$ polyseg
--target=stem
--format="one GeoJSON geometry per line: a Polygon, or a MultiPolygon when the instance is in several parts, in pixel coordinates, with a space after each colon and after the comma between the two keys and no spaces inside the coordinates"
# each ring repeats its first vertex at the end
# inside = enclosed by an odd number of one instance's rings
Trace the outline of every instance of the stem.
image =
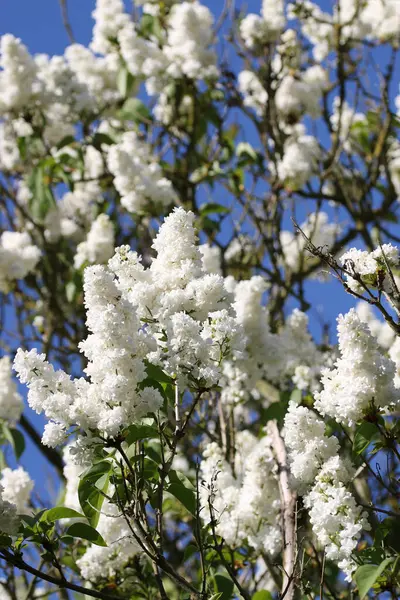
{"type": "Polygon", "coordinates": [[[80,586],[68,581],[65,579],[57,578],[42,572],[24,562],[24,560],[15,556],[5,549],[2,549],[1,552],[5,561],[18,568],[26,571],[39,578],[55,585],[62,589],[63,587],[95,598],[99,598],[103,600],[121,600],[121,597],[114,596],[88,588],[80,586]]]}
{"type": "Polygon", "coordinates": [[[175,435],[179,435],[179,433],[181,430],[181,421],[179,403],[179,390],[177,382],[175,382],[175,405],[174,403],[175,411],[175,422],[176,420],[175,429],[175,435]]]}
{"type": "Polygon", "coordinates": [[[291,489],[289,481],[289,470],[287,462],[287,457],[285,445],[278,428],[276,421],[272,421],[269,428],[272,438],[272,444],[278,466],[280,495],[281,501],[283,538],[283,578],[281,592],[282,590],[281,598],[285,597],[290,600],[294,599],[295,589],[295,575],[297,543],[296,540],[296,503],[297,497],[295,492],[291,489]]]}

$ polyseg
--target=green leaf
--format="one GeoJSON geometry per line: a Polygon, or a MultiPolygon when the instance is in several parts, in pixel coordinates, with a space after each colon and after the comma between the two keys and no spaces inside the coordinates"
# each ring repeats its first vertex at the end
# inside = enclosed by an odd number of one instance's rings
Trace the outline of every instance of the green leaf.
{"type": "Polygon", "coordinates": [[[140,22],[140,30],[142,35],[147,38],[156,37],[159,41],[163,41],[163,33],[161,24],[159,18],[155,16],[151,15],[147,13],[144,13],[140,22]]]}
{"type": "Polygon", "coordinates": [[[262,410],[262,421],[264,425],[271,420],[276,420],[280,426],[282,424],[287,410],[287,404],[281,401],[274,402],[267,408],[262,410]]]}
{"type": "Polygon", "coordinates": [[[257,159],[257,154],[256,152],[250,144],[246,142],[241,142],[237,145],[236,150],[236,155],[240,158],[245,157],[243,158],[249,159],[252,161],[256,161],[257,159]]]}
{"type": "Polygon", "coordinates": [[[61,519],[70,518],[79,518],[81,519],[86,517],[75,510],[65,507],[56,507],[45,511],[40,517],[40,521],[54,522],[61,519]]]}
{"type": "Polygon", "coordinates": [[[214,203],[210,203],[204,205],[200,207],[199,212],[201,216],[206,216],[206,215],[218,213],[219,214],[225,214],[230,212],[230,209],[222,205],[221,205],[214,203]]]}
{"type": "Polygon", "coordinates": [[[159,434],[158,429],[154,427],[149,425],[131,425],[128,429],[128,434],[125,441],[130,445],[140,440],[154,438],[158,438],[159,434]]]}
{"type": "Polygon", "coordinates": [[[75,142],[75,140],[74,136],[70,135],[66,135],[57,145],[57,149],[61,149],[66,146],[75,142]]]}
{"type": "MultiPolygon", "coordinates": [[[[33,171],[30,178],[29,186],[32,193],[32,197],[29,201],[29,206],[33,217],[39,221],[43,221],[51,207],[56,205],[53,194],[49,183],[45,183],[45,177],[50,182],[49,175],[45,173],[45,165],[40,163],[33,171]]],[[[52,168],[49,163],[47,167],[52,168]]],[[[53,167],[54,165],[54,158],[53,160],[53,167]]]]}
{"type": "Polygon", "coordinates": [[[111,463],[107,461],[101,461],[90,468],[81,479],[78,488],[78,495],[80,504],[83,512],[93,527],[97,525],[99,519],[101,507],[104,501],[104,496],[101,492],[106,492],[108,486],[111,469],[111,463]]]}
{"type": "Polygon", "coordinates": [[[378,433],[376,425],[372,423],[368,422],[363,422],[357,429],[355,433],[353,444],[353,451],[358,454],[361,454],[368,447],[372,440],[378,433]]]}
{"type": "Polygon", "coordinates": [[[20,431],[16,429],[12,429],[8,428],[8,426],[4,424],[3,427],[3,433],[4,435],[11,445],[14,451],[17,461],[23,453],[25,449],[25,439],[23,435],[20,431]]]}
{"type": "Polygon", "coordinates": [[[270,592],[266,590],[259,590],[261,591],[257,591],[252,597],[252,600],[272,600],[272,596],[270,592]]]}
{"type": "Polygon", "coordinates": [[[70,536],[79,538],[84,539],[96,545],[103,546],[108,546],[98,531],[93,527],[85,523],[74,523],[67,529],[66,534],[70,536]]]}
{"type": "Polygon", "coordinates": [[[123,65],[120,69],[117,76],[117,86],[119,92],[123,98],[127,98],[129,95],[132,89],[134,81],[134,78],[125,65],[123,65]]]}
{"type": "Polygon", "coordinates": [[[384,560],[380,565],[376,565],[368,564],[360,566],[357,570],[355,574],[355,579],[358,588],[360,599],[361,600],[366,596],[368,592],[375,583],[379,577],[385,570],[388,565],[393,562],[393,558],[389,557],[384,560]]]}
{"type": "Polygon", "coordinates": [[[119,112],[119,117],[123,120],[129,120],[133,121],[137,123],[144,122],[148,122],[152,120],[152,117],[150,112],[146,105],[140,100],[137,98],[130,98],[126,100],[123,106],[119,112]]]}
{"type": "Polygon", "coordinates": [[[222,593],[215,593],[217,594],[213,594],[210,598],[210,600],[220,600],[222,597],[222,593]]]}
{"type": "Polygon", "coordinates": [[[296,404],[300,404],[300,403],[302,399],[302,391],[298,389],[294,389],[291,393],[290,397],[290,401],[292,401],[296,403],[296,404]]]}
{"type": "Polygon", "coordinates": [[[221,600],[231,600],[234,586],[233,581],[225,576],[220,574],[216,574],[214,578],[217,589],[221,594],[221,600]]]}
{"type": "Polygon", "coordinates": [[[196,516],[196,497],[194,492],[186,487],[182,484],[177,483],[173,483],[168,486],[167,491],[177,499],[192,515],[196,516]]]}
{"type": "Polygon", "coordinates": [[[68,303],[72,303],[74,300],[76,292],[76,285],[74,281],[68,281],[65,287],[65,290],[66,296],[68,303]]]}
{"type": "Polygon", "coordinates": [[[148,375],[149,378],[162,383],[167,383],[172,384],[174,383],[173,379],[169,376],[158,366],[148,363],[146,363],[146,371],[148,375]]]}
{"type": "Polygon", "coordinates": [[[110,136],[106,134],[101,132],[96,132],[98,133],[95,133],[91,141],[91,143],[94,147],[95,148],[100,151],[103,144],[106,145],[111,145],[115,143],[115,142],[110,136]]]}

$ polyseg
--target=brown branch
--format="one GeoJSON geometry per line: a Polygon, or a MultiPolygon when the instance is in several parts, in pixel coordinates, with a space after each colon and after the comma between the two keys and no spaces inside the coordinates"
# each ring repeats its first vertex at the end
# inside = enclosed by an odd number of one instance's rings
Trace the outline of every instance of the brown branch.
{"type": "Polygon", "coordinates": [[[10,564],[22,570],[26,571],[39,578],[55,585],[61,589],[66,588],[95,598],[99,598],[103,600],[122,600],[119,596],[114,596],[88,588],[77,585],[64,579],[54,577],[36,569],[28,564],[22,559],[14,555],[3,547],[1,550],[2,557],[10,564]]]}
{"type": "Polygon", "coordinates": [[[63,24],[71,44],[75,44],[75,39],[68,15],[67,0],[59,0],[61,11],[63,24]]]}

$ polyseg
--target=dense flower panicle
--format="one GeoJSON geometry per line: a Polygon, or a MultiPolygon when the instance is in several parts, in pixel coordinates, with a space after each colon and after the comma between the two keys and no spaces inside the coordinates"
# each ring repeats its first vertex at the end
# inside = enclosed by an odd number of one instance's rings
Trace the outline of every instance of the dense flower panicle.
{"type": "Polygon", "coordinates": [[[390,349],[395,341],[396,337],[395,333],[388,323],[377,318],[371,306],[367,303],[363,301],[360,301],[355,308],[357,314],[361,321],[367,324],[373,336],[376,338],[379,345],[386,350],[390,349]]]}
{"type": "Polygon", "coordinates": [[[5,356],[0,359],[0,418],[14,424],[19,420],[23,409],[23,400],[20,394],[18,393],[16,385],[12,378],[11,361],[9,356],[5,356]]]}
{"type": "Polygon", "coordinates": [[[313,482],[318,472],[327,461],[332,457],[336,455],[339,449],[339,441],[333,436],[325,437],[325,424],[315,413],[305,407],[298,406],[292,401],[285,417],[285,425],[284,432],[285,442],[289,451],[290,465],[291,474],[299,488],[304,490],[313,482]]]}
{"type": "MultiPolygon", "coordinates": [[[[275,100],[278,113],[284,123],[289,123],[294,120],[298,120],[304,113],[308,113],[313,117],[317,117],[320,113],[320,103],[324,89],[327,83],[327,73],[320,65],[314,65],[306,70],[297,72],[295,76],[289,73],[284,76],[280,82],[276,92],[275,100]]],[[[286,126],[289,133],[291,128],[286,126]]]]}
{"type": "Polygon", "coordinates": [[[119,31],[129,20],[129,15],[125,11],[123,0],[97,0],[95,9],[92,14],[95,22],[92,41],[90,46],[93,51],[100,54],[107,54],[113,47],[112,42],[116,40],[119,31]]]}
{"type": "Polygon", "coordinates": [[[201,465],[201,475],[203,482],[200,492],[202,508],[201,515],[206,524],[210,519],[210,503],[217,523],[217,532],[230,546],[238,546],[247,539],[250,546],[273,556],[279,551],[281,543],[279,524],[280,502],[276,465],[267,435],[259,440],[248,431],[243,431],[236,435],[236,451],[234,468],[225,460],[223,450],[214,442],[209,443],[204,450],[201,465]]]}
{"type": "Polygon", "coordinates": [[[360,420],[373,404],[377,409],[386,409],[399,400],[394,385],[395,365],[392,361],[384,356],[377,346],[376,341],[366,324],[361,321],[355,310],[351,309],[345,316],[340,315],[338,319],[338,332],[340,356],[335,363],[334,368],[323,371],[321,382],[323,387],[321,391],[315,394],[316,401],[315,406],[321,414],[330,416],[339,422],[350,425],[360,420]]]}
{"type": "Polygon", "coordinates": [[[290,468],[299,490],[304,497],[305,506],[309,509],[310,521],[318,541],[325,549],[327,557],[337,562],[349,581],[356,565],[351,555],[356,547],[362,530],[369,530],[369,525],[361,509],[357,506],[354,498],[346,487],[353,475],[353,468],[350,462],[338,457],[339,443],[335,436],[326,437],[324,422],[311,410],[291,402],[284,423],[284,439],[289,452],[290,468]]]}
{"type": "Polygon", "coordinates": [[[341,256],[341,264],[350,272],[346,276],[347,285],[355,292],[361,294],[365,291],[365,287],[378,287],[389,291],[391,288],[391,279],[388,274],[388,268],[398,267],[400,261],[398,249],[390,244],[385,244],[372,252],[365,251],[353,248],[348,251],[341,256]],[[361,278],[361,282],[352,277],[353,272],[361,278]]]}
{"type": "Polygon", "coordinates": [[[100,108],[105,104],[111,103],[117,101],[121,96],[117,86],[117,77],[119,66],[119,61],[117,53],[111,53],[104,56],[97,56],[89,49],[80,44],[72,44],[65,49],[64,56],[78,83],[79,83],[87,88],[87,97],[91,99],[93,109],[100,108]]]}
{"type": "Polygon", "coordinates": [[[16,469],[6,468],[2,470],[1,475],[2,496],[3,500],[15,505],[18,513],[22,513],[27,512],[31,492],[34,486],[34,483],[27,472],[20,466],[16,469]]]}
{"type": "Polygon", "coordinates": [[[268,94],[258,77],[253,71],[247,70],[242,70],[238,76],[238,81],[239,91],[243,94],[244,100],[244,106],[254,109],[258,116],[262,117],[265,112],[268,99],[268,94]]]}
{"type": "Polygon", "coordinates": [[[135,132],[127,132],[122,135],[121,140],[110,148],[108,155],[108,166],[114,177],[114,184],[117,190],[121,195],[121,205],[130,212],[139,213],[145,212],[149,205],[151,212],[161,212],[176,202],[177,197],[170,181],[163,176],[161,167],[152,155],[148,144],[141,140],[135,132]]]}
{"type": "Polygon", "coordinates": [[[168,21],[167,41],[163,51],[170,62],[167,72],[176,79],[185,76],[194,79],[213,77],[218,76],[218,70],[216,66],[216,53],[210,48],[213,38],[213,16],[209,9],[196,1],[192,2],[186,1],[173,5],[169,14],[168,21]]]}
{"type": "Polygon", "coordinates": [[[259,276],[255,276],[250,279],[233,284],[234,306],[237,320],[243,329],[246,339],[246,344],[243,355],[236,357],[234,362],[226,361],[223,368],[224,376],[221,397],[223,402],[230,404],[248,399],[250,394],[259,397],[256,387],[257,382],[262,379],[276,383],[280,388],[291,380],[303,389],[317,387],[319,374],[326,358],[317,349],[308,331],[308,317],[296,308],[289,317],[285,326],[277,333],[271,333],[268,323],[268,312],[261,299],[267,288],[265,280],[259,276]]]}
{"type": "Polygon", "coordinates": [[[319,542],[325,549],[327,558],[335,561],[345,574],[347,580],[351,582],[351,576],[357,566],[351,556],[357,545],[361,532],[369,529],[364,513],[357,505],[353,496],[340,481],[332,483],[329,475],[321,472],[314,487],[305,498],[305,505],[309,510],[310,520],[315,534],[319,542]]]}
{"type": "Polygon", "coordinates": [[[20,348],[13,363],[22,383],[29,384],[28,402],[35,411],[44,413],[51,421],[46,427],[43,441],[54,446],[63,440],[71,426],[75,425],[87,433],[89,443],[93,431],[99,430],[108,436],[115,436],[124,427],[159,409],[163,399],[157,389],[139,385],[146,377],[145,360],[158,364],[171,375],[177,378],[180,385],[215,386],[221,376],[221,363],[229,356],[239,356],[245,342],[242,330],[228,301],[229,294],[220,275],[204,273],[196,236],[193,226],[194,215],[176,208],[166,219],[152,245],[158,254],[149,269],[144,270],[137,255],[126,247],[119,248],[107,267],[99,265],[86,268],[84,275],[84,294],[89,336],[78,345],[89,362],[85,370],[88,379],[71,380],[63,371],[55,371],[35,349],[24,353],[20,348]]]}
{"type": "Polygon", "coordinates": [[[74,258],[75,267],[79,268],[86,263],[92,264],[96,264],[106,263],[114,253],[114,226],[107,214],[100,214],[92,225],[85,241],[80,243],[77,248],[77,252],[74,258]]]}
{"type": "Polygon", "coordinates": [[[222,275],[221,262],[221,254],[219,248],[216,246],[211,246],[208,244],[201,244],[199,248],[202,258],[202,265],[203,269],[206,273],[213,274],[222,275]]]}
{"type": "Polygon", "coordinates": [[[2,70],[0,73],[0,113],[11,111],[17,112],[29,103],[33,91],[36,72],[36,65],[26,48],[19,39],[10,34],[6,34],[1,37],[0,44],[0,66],[2,70]]]}
{"type": "Polygon", "coordinates": [[[320,156],[320,149],[317,139],[310,135],[305,135],[302,126],[301,125],[295,135],[288,138],[285,143],[284,152],[282,159],[278,161],[276,174],[281,182],[285,184],[286,189],[295,190],[301,189],[311,176],[316,173],[320,156]]]}
{"type": "Polygon", "coordinates": [[[19,232],[5,231],[1,234],[0,241],[0,291],[7,293],[9,289],[10,284],[13,280],[22,279],[35,268],[41,256],[41,252],[39,248],[32,244],[31,238],[27,232],[19,232]]]}

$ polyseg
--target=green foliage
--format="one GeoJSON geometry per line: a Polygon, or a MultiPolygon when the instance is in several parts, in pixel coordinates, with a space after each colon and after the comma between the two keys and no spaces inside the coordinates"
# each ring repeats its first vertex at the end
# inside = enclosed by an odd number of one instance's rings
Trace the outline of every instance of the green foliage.
{"type": "Polygon", "coordinates": [[[389,557],[384,560],[378,565],[371,564],[367,564],[360,566],[357,570],[355,574],[355,580],[357,584],[358,588],[359,595],[361,600],[366,596],[371,588],[377,583],[378,579],[382,576],[389,565],[393,562],[393,558],[389,557]]]}
{"type": "Polygon", "coordinates": [[[261,591],[257,591],[252,597],[252,600],[272,600],[272,596],[270,592],[266,590],[259,590],[261,591]]]}
{"type": "Polygon", "coordinates": [[[6,422],[2,422],[0,426],[1,430],[1,436],[4,441],[3,443],[8,442],[13,449],[15,456],[17,460],[21,457],[25,449],[25,440],[24,436],[22,432],[15,428],[10,428],[6,422]]]}
{"type": "Polygon", "coordinates": [[[79,501],[83,512],[92,526],[95,528],[98,522],[102,505],[104,501],[104,494],[108,487],[112,466],[110,462],[104,460],[93,465],[84,475],[80,480],[78,491],[79,501]]]}
{"type": "Polygon", "coordinates": [[[104,546],[108,546],[104,540],[101,535],[97,532],[95,528],[85,523],[73,523],[67,530],[67,535],[74,537],[83,539],[88,541],[95,545],[104,546]]]}
{"type": "Polygon", "coordinates": [[[181,483],[175,482],[167,486],[166,491],[175,497],[192,515],[196,516],[196,497],[195,492],[181,483]]]}
{"type": "Polygon", "coordinates": [[[218,573],[214,577],[216,591],[220,593],[220,600],[231,600],[234,587],[232,580],[226,576],[218,573]]]}
{"type": "Polygon", "coordinates": [[[375,437],[378,435],[378,429],[374,423],[364,422],[358,426],[354,437],[353,446],[353,451],[357,454],[361,454],[365,450],[366,450],[375,437]]]}

